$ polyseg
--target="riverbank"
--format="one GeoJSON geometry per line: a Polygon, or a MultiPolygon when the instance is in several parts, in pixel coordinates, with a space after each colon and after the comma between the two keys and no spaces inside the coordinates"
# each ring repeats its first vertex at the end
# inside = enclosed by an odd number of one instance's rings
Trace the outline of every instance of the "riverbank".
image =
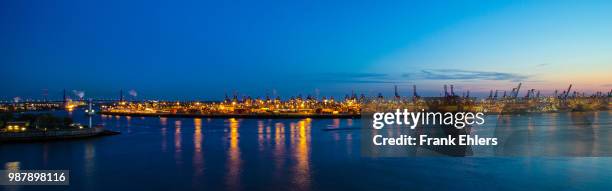
{"type": "Polygon", "coordinates": [[[93,128],[75,129],[59,130],[37,131],[15,132],[0,132],[0,142],[4,143],[19,142],[28,142],[51,141],[58,140],[77,139],[95,137],[113,135],[121,134],[119,132],[107,130],[102,127],[95,127],[93,128]]]}
{"type": "Polygon", "coordinates": [[[362,117],[358,114],[301,114],[297,113],[277,114],[199,114],[177,113],[135,113],[113,112],[109,112],[103,111],[99,114],[106,115],[131,116],[138,117],[157,117],[180,118],[249,118],[258,119],[262,118],[266,119],[270,118],[277,119],[284,119],[307,118],[319,118],[323,119],[330,118],[358,118],[362,117]]]}

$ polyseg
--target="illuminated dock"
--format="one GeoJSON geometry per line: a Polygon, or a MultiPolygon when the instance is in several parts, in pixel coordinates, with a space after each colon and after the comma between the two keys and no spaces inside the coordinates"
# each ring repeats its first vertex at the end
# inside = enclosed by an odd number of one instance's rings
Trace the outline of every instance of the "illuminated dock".
{"type": "Polygon", "coordinates": [[[260,99],[253,99],[247,96],[239,100],[236,96],[232,99],[227,98],[221,102],[200,102],[198,101],[186,102],[146,101],[142,102],[131,102],[123,101],[101,106],[101,114],[114,115],[151,116],[178,117],[192,117],[247,118],[302,118],[306,117],[315,118],[352,118],[359,117],[361,104],[366,97],[358,98],[354,95],[337,102],[334,98],[327,98],[317,99],[310,97],[303,98],[299,96],[282,102],[280,98],[272,99],[268,98],[260,99]]]}
{"type": "Polygon", "coordinates": [[[380,94],[375,97],[358,96],[354,94],[345,96],[345,98],[340,100],[324,97],[319,99],[309,96],[303,99],[301,96],[293,97],[287,100],[265,98],[253,98],[246,96],[240,99],[236,96],[230,99],[226,96],[225,100],[218,102],[207,102],[193,101],[187,102],[173,101],[142,101],[132,102],[124,100],[101,106],[100,114],[111,115],[182,117],[243,118],[353,118],[360,117],[362,111],[399,108],[406,108],[414,111],[421,110],[470,111],[495,114],[530,113],[578,111],[609,110],[611,103],[612,92],[606,94],[599,92],[589,96],[575,92],[570,93],[571,85],[568,90],[549,96],[540,96],[540,92],[533,89],[527,91],[526,96],[519,96],[521,85],[511,90],[509,94],[498,96],[497,90],[494,96],[492,91],[490,97],[482,98],[470,97],[469,91],[465,94],[460,95],[456,94],[452,85],[449,90],[445,84],[444,93],[442,97],[421,97],[416,91],[416,86],[413,86],[413,95],[409,97],[401,97],[395,87],[395,97],[385,98],[380,94]]]}
{"type": "MultiPolygon", "coordinates": [[[[342,99],[327,97],[298,96],[287,99],[265,97],[261,98],[253,98],[247,95],[240,98],[235,95],[231,98],[226,96],[224,100],[215,102],[205,101],[171,101],[149,100],[125,100],[121,91],[119,99],[87,99],[100,107],[99,113],[107,115],[154,116],[173,117],[254,118],[357,118],[365,108],[371,105],[388,108],[406,108],[414,111],[422,110],[472,111],[493,114],[531,113],[607,110],[612,108],[612,90],[606,93],[599,92],[589,95],[572,90],[571,84],[565,91],[555,91],[553,95],[542,96],[538,90],[530,89],[520,95],[522,83],[510,90],[491,90],[488,97],[479,98],[470,96],[470,91],[460,93],[456,93],[453,85],[445,85],[440,97],[423,97],[418,93],[415,85],[412,86],[412,96],[401,96],[396,85],[394,97],[383,97],[380,93],[374,97],[358,96],[354,93],[347,95],[342,99]]],[[[0,112],[16,112],[54,110],[66,110],[71,111],[79,107],[83,107],[87,104],[82,97],[78,100],[72,100],[64,96],[64,100],[56,101],[24,101],[0,102],[0,112]]]]}

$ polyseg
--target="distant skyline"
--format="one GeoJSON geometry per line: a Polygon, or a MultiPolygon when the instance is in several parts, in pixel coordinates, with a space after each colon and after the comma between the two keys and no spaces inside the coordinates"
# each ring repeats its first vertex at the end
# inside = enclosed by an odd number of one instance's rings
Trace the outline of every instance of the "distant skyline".
{"type": "Polygon", "coordinates": [[[438,96],[444,84],[455,84],[459,93],[469,89],[472,95],[487,95],[490,89],[510,90],[522,81],[525,89],[538,89],[548,94],[556,89],[563,90],[571,83],[577,91],[610,91],[612,87],[612,10],[612,1],[399,1],[388,2],[360,1],[258,1],[242,2],[208,1],[111,0],[99,1],[51,1],[7,0],[0,2],[0,56],[1,69],[0,100],[9,100],[15,97],[39,99],[46,88],[50,98],[59,98],[63,89],[83,91],[86,97],[117,97],[120,91],[136,90],[139,99],[185,99],[218,100],[235,92],[259,97],[274,94],[286,97],[297,95],[343,96],[351,91],[373,95],[379,92],[392,96],[394,85],[399,85],[402,96],[412,95],[412,85],[416,84],[421,95],[438,96]]]}

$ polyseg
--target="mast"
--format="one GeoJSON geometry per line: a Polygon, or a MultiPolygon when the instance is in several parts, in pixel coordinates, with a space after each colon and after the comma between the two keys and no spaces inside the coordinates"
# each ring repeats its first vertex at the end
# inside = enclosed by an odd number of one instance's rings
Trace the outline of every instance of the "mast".
{"type": "Polygon", "coordinates": [[[92,102],[94,101],[90,98],[88,102],[88,110],[87,108],[86,112],[89,118],[89,128],[92,128],[92,117],[95,113],[95,112],[92,107],[92,102]]]}

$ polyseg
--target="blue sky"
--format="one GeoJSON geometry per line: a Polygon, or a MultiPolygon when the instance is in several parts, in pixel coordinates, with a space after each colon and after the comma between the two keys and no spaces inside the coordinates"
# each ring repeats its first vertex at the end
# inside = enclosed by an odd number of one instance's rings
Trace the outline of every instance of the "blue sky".
{"type": "Polygon", "coordinates": [[[409,88],[414,83],[425,94],[438,95],[443,84],[456,84],[459,91],[486,92],[490,89],[510,89],[520,81],[527,87],[551,91],[564,88],[571,82],[581,91],[610,91],[612,81],[608,74],[612,72],[612,3],[605,1],[344,1],[131,1],[108,0],[104,1],[68,0],[51,1],[7,0],[0,3],[0,62],[3,69],[0,99],[23,98],[39,98],[43,88],[48,90],[51,97],[60,97],[62,89],[86,91],[86,96],[101,97],[116,96],[120,89],[137,91],[140,98],[187,99],[218,99],[235,92],[257,96],[277,94],[283,96],[302,94],[343,95],[352,91],[373,95],[379,92],[391,94],[394,85],[399,85],[405,95],[410,95],[409,88]]]}

